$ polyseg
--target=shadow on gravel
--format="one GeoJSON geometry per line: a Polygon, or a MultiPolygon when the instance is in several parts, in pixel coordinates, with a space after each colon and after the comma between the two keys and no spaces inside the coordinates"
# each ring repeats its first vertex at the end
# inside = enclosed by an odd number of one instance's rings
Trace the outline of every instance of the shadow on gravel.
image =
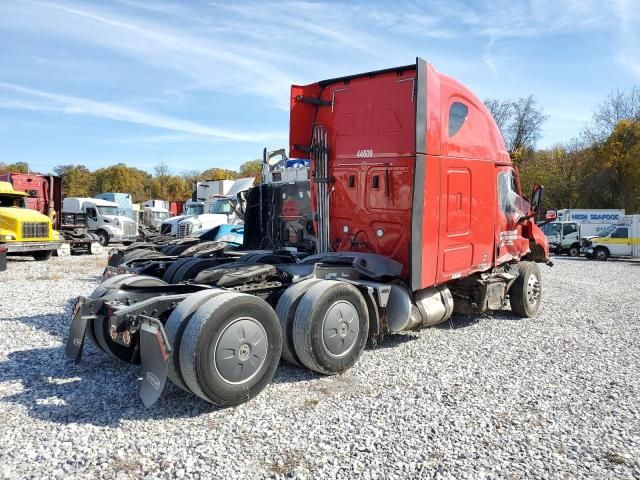
{"type": "Polygon", "coordinates": [[[150,409],[145,408],[138,397],[139,383],[139,368],[110,358],[92,348],[87,348],[81,364],[76,365],[64,356],[64,348],[60,346],[27,350],[10,353],[6,361],[0,363],[0,382],[20,382],[21,386],[19,393],[2,397],[0,402],[10,402],[25,408],[30,416],[42,420],[66,424],[77,423],[116,427],[123,420],[139,420],[192,417],[217,410],[214,406],[168,383],[160,400],[150,409]]]}
{"type": "Polygon", "coordinates": [[[418,338],[416,335],[410,332],[405,333],[395,334],[389,334],[384,336],[383,340],[376,345],[373,349],[378,349],[393,348],[400,345],[417,340],[418,338]]]}
{"type": "Polygon", "coordinates": [[[64,321],[67,317],[67,313],[63,314],[44,314],[21,317],[16,317],[12,318],[8,317],[0,317],[0,322],[16,321],[45,332],[51,335],[58,337],[62,335],[66,335],[68,331],[68,324],[64,321]]]}
{"type": "Polygon", "coordinates": [[[436,325],[431,328],[434,328],[448,330],[455,330],[470,327],[475,325],[480,322],[483,318],[483,316],[478,314],[472,315],[453,314],[453,316],[447,321],[436,325]]]}
{"type": "Polygon", "coordinates": [[[64,312],[58,313],[42,314],[19,317],[0,317],[0,322],[9,321],[16,321],[28,326],[33,327],[54,336],[59,337],[63,336],[66,338],[68,331],[71,310],[76,298],[71,296],[65,303],[63,307],[64,312]]]}
{"type": "MultiPolygon", "coordinates": [[[[82,361],[78,366],[64,355],[64,347],[40,348],[10,353],[6,361],[0,363],[0,382],[20,382],[19,393],[0,398],[0,402],[11,403],[24,407],[30,417],[63,424],[88,424],[99,426],[117,427],[123,420],[141,420],[175,418],[189,418],[221,410],[190,393],[184,391],[168,381],[160,399],[152,408],[146,409],[138,396],[140,367],[115,360],[90,345],[86,345],[82,361]]],[[[323,378],[324,376],[308,370],[291,366],[282,360],[272,382],[286,384],[323,378]]]]}

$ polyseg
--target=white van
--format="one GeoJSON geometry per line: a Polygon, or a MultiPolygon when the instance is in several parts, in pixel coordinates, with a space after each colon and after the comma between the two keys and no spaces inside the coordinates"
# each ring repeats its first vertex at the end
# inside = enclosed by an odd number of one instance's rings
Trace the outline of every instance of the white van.
{"type": "Polygon", "coordinates": [[[640,258],[640,214],[623,216],[620,223],[609,227],[595,236],[584,239],[581,251],[589,258],[594,258],[602,261],[606,260],[610,257],[640,258]]]}

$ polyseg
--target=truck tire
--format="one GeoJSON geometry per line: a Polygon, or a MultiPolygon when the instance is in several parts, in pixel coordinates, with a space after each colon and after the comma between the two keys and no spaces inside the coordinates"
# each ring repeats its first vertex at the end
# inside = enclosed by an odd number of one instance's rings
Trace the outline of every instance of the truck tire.
{"type": "Polygon", "coordinates": [[[282,359],[291,364],[297,366],[303,366],[296,355],[293,339],[293,326],[296,310],[303,296],[309,289],[312,286],[320,281],[320,279],[312,278],[291,285],[283,292],[277,303],[275,310],[280,322],[283,337],[282,354],[282,359]]]}
{"type": "Polygon", "coordinates": [[[47,251],[41,251],[35,252],[32,254],[33,258],[37,261],[45,261],[51,258],[53,251],[49,250],[47,251]]]}
{"type": "Polygon", "coordinates": [[[179,258],[173,261],[173,263],[168,267],[163,276],[162,279],[169,284],[173,284],[174,282],[173,280],[174,276],[180,268],[180,267],[193,260],[193,257],[186,257],[182,258],[179,258]]]}
{"type": "Polygon", "coordinates": [[[172,283],[179,283],[192,280],[204,269],[217,265],[220,261],[204,258],[195,258],[191,257],[189,262],[184,263],[173,276],[172,283]]]}
{"type": "Polygon", "coordinates": [[[180,345],[184,330],[192,316],[200,306],[210,299],[227,291],[220,289],[209,289],[194,293],[181,302],[176,309],[174,309],[164,326],[165,332],[171,349],[168,362],[168,376],[171,381],[180,388],[186,391],[190,391],[184,382],[180,369],[179,359],[180,345]]]}
{"type": "Polygon", "coordinates": [[[604,247],[597,247],[594,251],[594,258],[599,261],[606,261],[609,257],[610,255],[608,249],[604,247]]]}
{"type": "Polygon", "coordinates": [[[104,247],[108,246],[109,242],[109,236],[107,232],[103,230],[97,230],[97,235],[99,239],[100,244],[104,247]]]}
{"type": "Polygon", "coordinates": [[[571,257],[579,257],[580,253],[580,249],[579,245],[575,244],[577,245],[572,245],[568,250],[568,255],[571,257]]]}
{"type": "MultiPolygon", "coordinates": [[[[124,361],[133,362],[133,358],[136,352],[136,346],[133,341],[130,346],[126,347],[113,341],[109,335],[107,317],[99,316],[93,320],[93,329],[95,338],[99,347],[104,351],[113,357],[124,361]]],[[[110,284],[110,290],[125,286],[137,286],[141,287],[152,286],[163,286],[167,284],[159,279],[154,277],[134,275],[118,283],[110,284]]]]}
{"type": "Polygon", "coordinates": [[[356,287],[343,282],[325,280],[313,285],[302,298],[296,311],[292,333],[295,351],[301,363],[311,370],[328,375],[341,373],[352,367],[357,361],[365,346],[368,337],[369,323],[368,310],[364,299],[356,287]]]}
{"type": "MultiPolygon", "coordinates": [[[[104,281],[91,293],[89,297],[92,301],[102,297],[127,279],[134,276],[133,274],[124,274],[109,278],[104,281]]],[[[93,344],[100,350],[102,349],[95,335],[94,328],[94,322],[88,320],[87,325],[87,333],[93,344]]]]}
{"type": "Polygon", "coordinates": [[[185,383],[192,392],[209,402],[219,406],[233,406],[246,402],[262,391],[271,380],[278,365],[281,353],[282,340],[279,321],[274,311],[264,300],[251,295],[228,292],[209,300],[201,306],[191,318],[183,334],[180,349],[180,369],[185,383]]]}
{"type": "Polygon", "coordinates": [[[519,274],[509,290],[509,298],[512,311],[516,314],[522,317],[532,317],[536,315],[541,305],[542,287],[541,276],[539,268],[537,264],[533,262],[521,262],[519,265],[519,274]]]}
{"type": "Polygon", "coordinates": [[[152,252],[152,250],[144,249],[136,249],[125,254],[119,264],[123,264],[132,260],[138,259],[143,257],[152,252]]]}
{"type": "Polygon", "coordinates": [[[136,276],[133,274],[125,274],[112,277],[105,280],[91,293],[89,299],[94,300],[100,298],[106,294],[110,290],[114,289],[127,279],[136,276]]]}

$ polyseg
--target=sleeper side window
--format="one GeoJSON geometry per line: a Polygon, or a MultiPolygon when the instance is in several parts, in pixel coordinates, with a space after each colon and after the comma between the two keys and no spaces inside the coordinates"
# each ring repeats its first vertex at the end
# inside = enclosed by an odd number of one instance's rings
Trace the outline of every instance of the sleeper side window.
{"type": "Polygon", "coordinates": [[[453,136],[460,130],[466,119],[468,114],[468,107],[460,102],[455,102],[450,106],[449,117],[449,123],[448,127],[449,137],[453,136]]]}

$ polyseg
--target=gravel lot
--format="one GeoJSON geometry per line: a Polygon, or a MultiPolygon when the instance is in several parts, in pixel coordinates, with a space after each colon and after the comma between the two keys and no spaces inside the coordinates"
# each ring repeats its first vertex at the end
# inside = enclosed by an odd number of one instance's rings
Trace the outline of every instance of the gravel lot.
{"type": "Polygon", "coordinates": [[[358,365],[344,375],[327,378],[281,364],[274,383],[252,402],[233,409],[217,409],[169,384],[160,402],[147,411],[138,399],[138,369],[112,360],[92,347],[86,349],[82,365],[76,366],[65,358],[62,350],[73,296],[90,293],[97,284],[106,256],[54,258],[47,263],[13,259],[0,277],[0,478],[38,477],[179,478],[295,477],[300,478],[640,478],[640,262],[612,261],[602,263],[561,258],[553,268],[543,267],[544,289],[543,311],[536,319],[522,320],[505,311],[490,317],[459,317],[440,327],[387,338],[379,348],[367,350],[358,365]]]}

